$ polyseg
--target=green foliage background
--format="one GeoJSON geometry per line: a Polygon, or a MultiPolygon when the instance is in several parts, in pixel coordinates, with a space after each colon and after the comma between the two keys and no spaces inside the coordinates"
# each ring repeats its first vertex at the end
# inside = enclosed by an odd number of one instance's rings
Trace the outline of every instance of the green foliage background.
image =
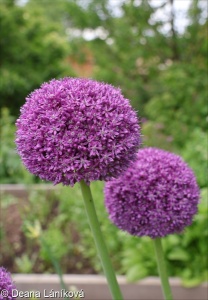
{"type": "MultiPolygon", "coordinates": [[[[143,146],[151,146],[165,149],[179,154],[193,168],[203,195],[207,186],[207,79],[207,22],[204,15],[201,1],[192,0],[187,15],[188,24],[183,33],[177,31],[170,13],[168,21],[160,20],[154,21],[153,14],[169,5],[171,11],[171,0],[155,7],[149,0],[135,1],[116,1],[120,13],[116,13],[107,0],[54,0],[52,6],[49,0],[29,0],[23,5],[21,1],[9,0],[0,0],[0,66],[1,130],[0,177],[1,183],[39,183],[40,181],[25,170],[15,150],[15,121],[27,95],[44,81],[65,76],[89,77],[119,86],[138,112],[142,128],[143,146]],[[161,28],[165,25],[169,25],[170,31],[164,32],[161,28]],[[91,38],[86,38],[86,32],[91,33],[91,38]]],[[[199,259],[206,256],[205,247],[207,212],[206,197],[204,196],[199,208],[199,214],[191,227],[186,230],[184,236],[169,236],[164,242],[168,261],[170,265],[170,276],[181,276],[186,284],[195,284],[205,279],[204,273],[206,261],[199,263],[199,259]]],[[[114,263],[118,271],[126,273],[131,280],[150,275],[156,275],[155,261],[145,257],[146,253],[152,252],[148,239],[135,239],[117,231],[112,225],[107,223],[103,207],[99,203],[98,211],[104,230],[108,233],[106,237],[110,251],[114,257],[114,263]]],[[[50,225],[44,234],[47,241],[54,239],[61,248],[67,236],[58,233],[64,228],[64,222],[74,221],[82,239],[76,250],[69,244],[63,252],[57,251],[58,258],[62,260],[66,253],[77,251],[91,261],[95,270],[101,271],[96,259],[90,233],[79,200],[76,206],[73,201],[81,196],[75,187],[70,205],[66,206],[64,198],[60,204],[60,216],[56,216],[54,221],[59,223],[50,225]]],[[[27,253],[16,263],[19,267],[23,261],[26,270],[32,271],[33,263],[37,258],[35,253],[29,258],[27,253]]],[[[41,211],[46,211],[44,217],[34,210],[30,222],[37,220],[42,224],[49,205],[43,199],[41,211]]],[[[40,256],[48,267],[49,259],[44,248],[40,248],[40,256]]],[[[94,190],[97,200],[102,202],[102,191],[98,185],[98,191],[94,190]]]]}
{"type": "MultiPolygon", "coordinates": [[[[59,187],[53,192],[47,194],[45,191],[31,190],[29,193],[29,199],[25,204],[24,199],[18,199],[10,197],[3,197],[2,210],[3,221],[5,221],[8,209],[16,209],[22,218],[21,239],[11,247],[10,242],[10,237],[6,234],[7,230],[7,225],[3,222],[0,228],[2,247],[0,255],[0,263],[2,264],[12,257],[12,265],[9,267],[16,272],[28,273],[35,272],[39,273],[48,272],[54,272],[52,265],[51,257],[58,262],[62,269],[62,273],[69,273],[73,272],[80,273],[85,272],[102,273],[101,265],[96,251],[86,215],[81,193],[78,183],[73,188],[69,187],[59,187]]],[[[207,203],[208,189],[202,189],[201,196],[201,200],[198,213],[195,217],[192,225],[184,230],[183,234],[175,235],[170,235],[163,239],[164,251],[169,275],[181,278],[183,285],[187,287],[195,286],[206,280],[207,276],[207,249],[206,240],[208,236],[207,223],[207,203]]],[[[126,274],[128,281],[135,281],[147,276],[158,276],[152,240],[147,237],[139,238],[131,236],[121,231],[111,223],[105,210],[103,195],[103,188],[104,184],[101,182],[93,182],[91,186],[97,212],[102,231],[112,260],[113,266],[118,274],[126,274]]]]}

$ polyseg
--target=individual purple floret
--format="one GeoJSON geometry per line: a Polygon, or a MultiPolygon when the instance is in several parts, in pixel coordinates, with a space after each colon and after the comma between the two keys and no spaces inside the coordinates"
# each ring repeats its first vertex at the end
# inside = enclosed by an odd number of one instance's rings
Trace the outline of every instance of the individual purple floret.
{"type": "Polygon", "coordinates": [[[34,174],[45,180],[51,181],[55,184],[62,183],[66,185],[72,185],[80,180],[84,180],[88,183],[93,180],[108,180],[118,176],[128,167],[130,162],[136,159],[136,153],[140,144],[140,129],[135,111],[131,107],[128,100],[124,98],[119,89],[107,84],[88,79],[68,78],[64,78],[59,80],[52,80],[48,83],[44,83],[41,87],[33,92],[26,98],[26,102],[21,109],[21,114],[16,123],[17,127],[16,140],[17,150],[24,164],[29,171],[34,174]]]}
{"type": "Polygon", "coordinates": [[[192,223],[192,218],[197,212],[197,207],[199,200],[199,191],[194,174],[185,162],[179,156],[160,149],[152,148],[145,148],[138,151],[137,159],[119,178],[106,183],[105,190],[105,204],[111,220],[116,226],[123,230],[128,232],[133,235],[140,236],[149,236],[152,238],[162,237],[174,233],[180,233],[184,228],[192,223]]]}
{"type": "Polygon", "coordinates": [[[5,300],[16,299],[16,297],[13,297],[12,292],[12,290],[16,289],[15,285],[14,285],[12,280],[11,277],[10,273],[6,271],[7,270],[3,267],[0,267],[0,300],[5,300]]]}

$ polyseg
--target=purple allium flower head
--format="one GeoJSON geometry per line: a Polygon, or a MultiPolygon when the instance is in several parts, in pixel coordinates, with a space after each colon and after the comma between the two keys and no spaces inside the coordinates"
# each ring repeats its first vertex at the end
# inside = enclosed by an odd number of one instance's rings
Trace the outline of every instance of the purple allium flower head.
{"type": "Polygon", "coordinates": [[[93,180],[108,180],[118,176],[126,169],[131,161],[136,159],[136,155],[140,142],[140,129],[135,111],[131,107],[128,100],[124,98],[119,89],[107,84],[88,79],[70,78],[64,78],[59,80],[52,80],[48,83],[44,83],[41,87],[30,94],[22,108],[20,118],[16,121],[17,129],[16,140],[17,150],[21,157],[24,164],[29,171],[43,179],[51,181],[55,184],[62,183],[66,185],[72,185],[80,180],[84,180],[88,183],[93,180]]]}
{"type": "Polygon", "coordinates": [[[16,297],[13,297],[12,294],[12,290],[16,288],[12,281],[10,273],[6,271],[7,270],[3,267],[0,267],[0,300],[5,300],[16,299],[16,297]]]}
{"type": "Polygon", "coordinates": [[[160,149],[152,148],[139,149],[137,156],[137,161],[132,164],[119,178],[109,181],[105,186],[105,204],[111,220],[116,226],[123,230],[128,232],[133,235],[140,236],[149,236],[152,238],[162,237],[171,234],[181,232],[184,228],[192,223],[192,218],[197,211],[197,207],[199,199],[199,191],[194,174],[185,162],[178,156],[172,153],[160,149]]]}

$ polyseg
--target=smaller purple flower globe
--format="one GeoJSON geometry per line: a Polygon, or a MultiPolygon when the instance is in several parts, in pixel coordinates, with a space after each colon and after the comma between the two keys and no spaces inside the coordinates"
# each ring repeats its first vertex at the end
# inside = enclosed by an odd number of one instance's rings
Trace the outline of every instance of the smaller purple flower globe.
{"type": "Polygon", "coordinates": [[[174,233],[180,233],[184,228],[192,223],[192,218],[197,212],[197,207],[199,200],[199,189],[193,172],[183,160],[178,156],[172,153],[160,149],[152,148],[143,148],[138,151],[137,160],[117,179],[107,182],[105,186],[105,204],[111,220],[117,227],[135,236],[148,236],[152,238],[162,237],[174,233]]]}
{"type": "Polygon", "coordinates": [[[126,169],[131,161],[136,159],[136,155],[140,142],[140,130],[136,113],[130,105],[128,100],[124,98],[119,89],[107,84],[88,79],[74,78],[64,78],[59,80],[52,80],[48,83],[44,83],[41,87],[30,94],[22,108],[20,117],[16,123],[17,128],[16,139],[17,150],[24,164],[29,171],[34,174],[45,180],[51,181],[55,184],[62,183],[66,185],[72,185],[77,182],[84,180],[88,183],[93,180],[108,180],[118,176],[126,169]]]}
{"type": "Polygon", "coordinates": [[[10,273],[6,271],[7,270],[3,267],[0,267],[0,300],[5,300],[16,299],[16,297],[13,297],[12,292],[12,290],[16,289],[15,285],[13,284],[10,273]]]}

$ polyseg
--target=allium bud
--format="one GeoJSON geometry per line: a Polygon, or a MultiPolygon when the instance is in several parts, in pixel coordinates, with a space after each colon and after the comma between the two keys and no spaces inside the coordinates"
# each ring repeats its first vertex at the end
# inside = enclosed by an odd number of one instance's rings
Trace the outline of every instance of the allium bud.
{"type": "Polygon", "coordinates": [[[172,153],[160,149],[152,148],[139,149],[137,156],[137,161],[132,164],[119,178],[106,183],[105,190],[105,204],[111,221],[121,229],[128,232],[133,235],[140,236],[149,236],[152,238],[162,237],[174,233],[180,233],[184,228],[192,223],[192,218],[197,211],[197,207],[199,200],[199,191],[193,171],[188,166],[180,157],[172,153]]]}
{"type": "Polygon", "coordinates": [[[62,183],[66,185],[72,185],[80,180],[84,180],[88,183],[93,180],[108,180],[118,176],[126,169],[131,161],[136,159],[136,155],[140,142],[140,130],[136,114],[130,105],[128,100],[121,94],[120,90],[108,84],[102,83],[87,79],[67,78],[57,80],[52,80],[48,83],[44,83],[41,87],[33,92],[26,98],[26,102],[21,109],[21,114],[16,123],[17,127],[16,140],[17,150],[24,164],[29,171],[34,174],[45,180],[51,181],[55,184],[62,183]]]}
{"type": "Polygon", "coordinates": [[[4,267],[0,267],[0,300],[7,300],[16,299],[16,297],[13,297],[12,294],[12,290],[16,288],[12,281],[10,274],[11,273],[8,273],[4,267]]]}

